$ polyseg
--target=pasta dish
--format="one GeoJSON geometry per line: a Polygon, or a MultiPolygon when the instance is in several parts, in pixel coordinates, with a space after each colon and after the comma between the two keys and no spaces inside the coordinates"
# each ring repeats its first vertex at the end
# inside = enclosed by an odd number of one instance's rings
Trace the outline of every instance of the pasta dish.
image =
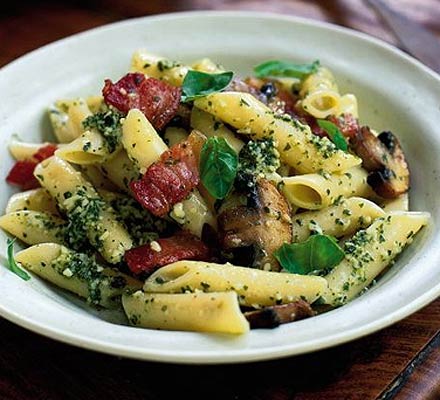
{"type": "Polygon", "coordinates": [[[104,80],[101,93],[86,97],[56,100],[47,110],[56,141],[30,144],[12,136],[8,149],[16,161],[5,180],[20,190],[9,199],[0,227],[14,238],[8,240],[8,268],[22,279],[29,280],[33,274],[79,296],[96,308],[123,309],[131,325],[150,329],[181,330],[241,334],[257,328],[272,328],[342,306],[370,288],[429,220],[429,213],[409,211],[410,172],[399,138],[390,131],[379,132],[359,122],[357,98],[351,93],[341,93],[332,72],[317,61],[305,65],[272,59],[255,66],[251,77],[243,78],[206,58],[187,65],[139,49],[132,56],[130,71],[116,81],[104,80]],[[14,240],[30,246],[14,254],[14,240]]]}

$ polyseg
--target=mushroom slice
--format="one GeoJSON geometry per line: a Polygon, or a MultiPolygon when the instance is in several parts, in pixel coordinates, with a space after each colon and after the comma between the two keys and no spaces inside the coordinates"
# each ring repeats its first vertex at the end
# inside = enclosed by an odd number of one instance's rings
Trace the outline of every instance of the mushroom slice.
{"type": "Polygon", "coordinates": [[[351,147],[354,151],[363,161],[363,167],[370,172],[367,182],[379,196],[389,199],[396,198],[409,190],[409,169],[400,143],[394,134],[390,132],[383,132],[377,137],[373,134],[369,128],[365,126],[358,131],[350,141],[351,147]]]}
{"type": "Polygon", "coordinates": [[[285,242],[290,243],[292,239],[291,221],[288,203],[272,183],[265,179],[259,179],[248,198],[247,205],[232,206],[221,212],[218,218],[220,245],[224,251],[231,254],[235,263],[246,266],[270,270],[279,270],[279,265],[272,253],[285,242]]]}
{"type": "Polygon", "coordinates": [[[251,329],[260,329],[258,328],[269,329],[274,328],[282,324],[291,322],[313,316],[316,314],[311,307],[309,303],[303,300],[293,302],[281,305],[270,306],[259,310],[245,312],[244,314],[247,320],[249,321],[251,329]]]}

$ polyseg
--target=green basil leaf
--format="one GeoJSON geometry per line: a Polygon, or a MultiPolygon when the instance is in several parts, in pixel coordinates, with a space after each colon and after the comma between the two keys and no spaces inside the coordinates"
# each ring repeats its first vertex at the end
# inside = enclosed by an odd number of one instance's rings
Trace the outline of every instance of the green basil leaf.
{"type": "Polygon", "coordinates": [[[17,275],[24,280],[27,281],[31,279],[30,275],[28,274],[18,266],[14,258],[14,252],[13,247],[15,240],[7,239],[7,250],[8,266],[9,270],[17,275]]]}
{"type": "Polygon", "coordinates": [[[191,101],[199,97],[203,97],[212,93],[220,91],[228,85],[232,79],[233,75],[232,71],[221,73],[212,74],[203,72],[190,70],[185,77],[182,86],[182,94],[181,101],[186,102],[191,101]]]}
{"type": "Polygon", "coordinates": [[[348,146],[344,136],[339,129],[335,124],[331,122],[326,120],[318,119],[317,122],[319,126],[320,127],[326,131],[330,138],[337,148],[341,150],[346,151],[348,150],[348,146]]]}
{"type": "Polygon", "coordinates": [[[276,60],[271,60],[258,65],[254,67],[254,72],[256,76],[260,78],[269,76],[292,77],[302,79],[311,74],[316,72],[320,65],[319,59],[310,64],[295,64],[287,62],[276,60]]]}
{"type": "Polygon", "coordinates": [[[326,269],[330,269],[340,263],[346,255],[342,249],[332,237],[325,235],[317,234],[309,237],[309,239],[302,243],[284,244],[277,250],[274,253],[275,258],[279,261],[281,266],[289,272],[304,275],[308,274],[312,272],[326,269]]]}
{"type": "Polygon", "coordinates": [[[229,145],[225,139],[220,137],[215,136],[209,138],[205,143],[201,150],[199,167],[201,180],[205,187],[212,196],[217,199],[224,199],[233,185],[237,172],[238,166],[238,155],[229,145]]]}

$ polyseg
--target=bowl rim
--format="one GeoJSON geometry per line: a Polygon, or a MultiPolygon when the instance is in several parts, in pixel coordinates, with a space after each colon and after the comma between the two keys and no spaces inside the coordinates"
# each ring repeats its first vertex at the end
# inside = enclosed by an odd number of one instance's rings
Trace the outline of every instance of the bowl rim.
{"type": "MultiPolygon", "coordinates": [[[[164,349],[149,349],[142,351],[137,347],[112,343],[85,335],[70,332],[53,326],[49,326],[35,319],[23,317],[13,311],[6,308],[0,302],[0,316],[18,325],[34,332],[71,345],[108,354],[143,360],[180,363],[185,364],[209,364],[240,363],[266,360],[291,356],[320,350],[347,342],[370,334],[393,324],[425,306],[440,295],[440,282],[432,288],[403,307],[397,309],[370,323],[355,327],[323,339],[315,338],[302,342],[300,347],[290,344],[251,349],[230,349],[224,354],[218,353],[214,354],[201,350],[182,350],[178,353],[164,349]]],[[[431,77],[440,85],[440,75],[416,59],[391,44],[362,32],[330,23],[301,17],[264,12],[252,11],[221,11],[204,10],[196,11],[177,12],[126,19],[103,25],[54,41],[25,54],[0,68],[0,75],[20,64],[24,63],[48,49],[56,50],[59,46],[63,46],[86,36],[92,36],[109,30],[121,28],[146,21],[165,21],[180,18],[198,18],[202,17],[219,18],[237,18],[281,20],[314,28],[316,27],[338,32],[387,50],[417,68],[420,73],[427,74],[431,77]]]]}

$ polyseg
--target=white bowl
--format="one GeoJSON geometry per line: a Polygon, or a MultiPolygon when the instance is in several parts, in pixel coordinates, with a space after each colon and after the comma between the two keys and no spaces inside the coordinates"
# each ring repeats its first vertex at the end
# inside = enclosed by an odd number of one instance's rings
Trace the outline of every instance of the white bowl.
{"type": "MultiPolygon", "coordinates": [[[[256,330],[239,337],[223,335],[148,330],[113,324],[121,316],[92,310],[81,301],[34,277],[27,283],[0,266],[0,315],[24,327],[67,343],[112,354],[140,359],[187,363],[213,363],[240,362],[276,358],[313,351],[357,338],[394,323],[421,308],[440,294],[440,236],[438,228],[440,213],[437,204],[440,197],[440,77],[430,70],[393,47],[363,34],[328,24],[296,18],[276,15],[240,12],[196,12],[156,16],[131,20],[102,27],[65,39],[28,54],[0,70],[0,92],[3,98],[0,113],[0,127],[3,139],[0,160],[1,191],[0,203],[3,208],[13,191],[3,180],[13,162],[5,147],[9,136],[17,132],[23,140],[39,142],[51,135],[44,107],[58,98],[99,93],[105,78],[117,79],[127,71],[132,51],[142,47],[171,58],[188,61],[207,56],[231,69],[246,75],[256,63],[273,58],[307,62],[317,59],[334,71],[342,91],[354,92],[358,96],[361,122],[379,130],[390,129],[400,137],[410,163],[412,174],[411,206],[413,210],[426,210],[432,213],[432,223],[419,234],[414,242],[371,290],[346,306],[313,318],[285,325],[273,330],[256,330]]],[[[0,254],[6,254],[6,235],[0,232],[0,254]]]]}

